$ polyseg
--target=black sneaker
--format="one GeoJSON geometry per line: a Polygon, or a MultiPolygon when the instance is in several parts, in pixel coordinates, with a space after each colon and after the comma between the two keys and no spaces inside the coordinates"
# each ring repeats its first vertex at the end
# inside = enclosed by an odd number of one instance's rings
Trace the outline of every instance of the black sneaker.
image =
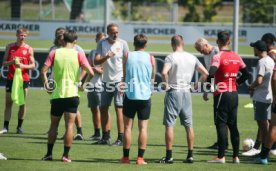
{"type": "Polygon", "coordinates": [[[218,149],[218,143],[216,141],[214,144],[208,147],[208,149],[218,149]]]}
{"type": "Polygon", "coordinates": [[[101,139],[96,142],[91,144],[98,145],[110,145],[110,139],[104,140],[106,139],[101,139]]]}
{"type": "Polygon", "coordinates": [[[187,159],[183,162],[188,163],[193,163],[194,161],[193,162],[193,157],[190,157],[186,158],[187,159]]]}
{"type": "Polygon", "coordinates": [[[24,132],[22,128],[20,127],[18,127],[17,130],[17,132],[15,133],[19,134],[23,134],[24,132]]]}
{"type": "Polygon", "coordinates": [[[81,134],[77,134],[74,138],[74,140],[84,140],[83,136],[81,134]]]}
{"type": "MultiPolygon", "coordinates": [[[[216,141],[214,144],[208,147],[208,149],[218,149],[218,143],[216,141]]],[[[226,150],[228,149],[228,144],[227,143],[225,151],[226,150]]]]}
{"type": "Polygon", "coordinates": [[[123,142],[121,140],[117,139],[114,143],[113,142],[111,146],[122,146],[123,144],[123,142]]]}
{"type": "Polygon", "coordinates": [[[101,136],[98,136],[94,134],[95,135],[93,135],[90,137],[84,140],[91,141],[99,141],[101,138],[101,136]]]}
{"type": "Polygon", "coordinates": [[[42,160],[47,161],[52,161],[53,160],[52,155],[45,155],[42,159],[42,160]]]}
{"type": "Polygon", "coordinates": [[[168,159],[165,157],[164,157],[158,161],[158,163],[171,164],[173,164],[173,158],[168,159]]]}

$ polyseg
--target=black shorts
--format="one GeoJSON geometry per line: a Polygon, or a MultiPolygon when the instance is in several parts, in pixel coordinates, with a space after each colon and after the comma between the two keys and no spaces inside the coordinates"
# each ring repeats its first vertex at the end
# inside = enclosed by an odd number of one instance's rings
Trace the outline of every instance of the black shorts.
{"type": "MultiPolygon", "coordinates": [[[[12,88],[13,80],[7,80],[6,83],[6,92],[11,92],[12,88]]],[[[23,88],[25,89],[29,87],[30,83],[29,81],[24,81],[23,84],[23,88]]]]}
{"type": "Polygon", "coordinates": [[[72,113],[77,113],[79,102],[79,97],[71,97],[69,98],[64,98],[52,99],[51,102],[51,115],[56,116],[63,116],[61,115],[65,112],[72,113]]]}
{"type": "Polygon", "coordinates": [[[236,92],[224,92],[214,96],[214,120],[216,125],[219,124],[223,123],[226,124],[233,124],[237,122],[237,118],[238,102],[238,93],[236,92]]]}
{"type": "Polygon", "coordinates": [[[128,99],[126,95],[125,96],[123,102],[123,112],[124,116],[134,119],[135,115],[137,111],[137,116],[139,120],[148,120],[150,116],[151,108],[151,99],[147,100],[132,100],[128,99]]]}

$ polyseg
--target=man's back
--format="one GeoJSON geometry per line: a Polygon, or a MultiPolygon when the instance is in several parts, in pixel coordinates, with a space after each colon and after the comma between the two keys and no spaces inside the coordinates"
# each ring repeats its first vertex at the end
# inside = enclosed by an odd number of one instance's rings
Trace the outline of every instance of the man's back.
{"type": "Polygon", "coordinates": [[[152,67],[152,57],[149,53],[142,51],[133,51],[128,54],[128,56],[126,64],[126,76],[125,80],[128,85],[129,88],[127,89],[126,94],[129,99],[136,100],[147,100],[150,98],[151,94],[151,87],[152,67]]]}
{"type": "Polygon", "coordinates": [[[201,64],[197,58],[193,55],[189,53],[185,52],[174,52],[166,57],[165,62],[165,63],[170,65],[170,69],[168,75],[168,82],[170,87],[176,89],[190,89],[190,85],[195,69],[201,64]]]}
{"type": "Polygon", "coordinates": [[[240,69],[245,67],[245,65],[243,61],[239,55],[232,51],[227,50],[223,50],[218,53],[220,54],[215,55],[212,62],[212,66],[217,66],[218,70],[215,75],[215,82],[217,86],[217,90],[214,95],[221,93],[222,92],[233,92],[237,90],[236,87],[236,78],[238,73],[240,69]]]}
{"type": "Polygon", "coordinates": [[[78,90],[76,85],[78,81],[79,77],[80,70],[79,69],[80,66],[79,61],[79,55],[77,51],[74,49],[60,48],[56,50],[55,51],[55,55],[53,63],[53,78],[55,81],[57,85],[56,84],[56,89],[54,90],[52,95],[52,99],[61,98],[66,98],[71,97],[78,96],[78,90]]]}

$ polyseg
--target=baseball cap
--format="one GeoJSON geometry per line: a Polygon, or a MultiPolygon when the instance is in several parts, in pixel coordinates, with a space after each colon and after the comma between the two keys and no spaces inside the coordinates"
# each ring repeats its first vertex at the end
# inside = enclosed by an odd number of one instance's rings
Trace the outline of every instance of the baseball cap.
{"type": "Polygon", "coordinates": [[[267,51],[267,46],[265,42],[261,40],[258,40],[258,41],[250,43],[251,48],[252,47],[255,47],[257,50],[262,51],[267,51]]]}

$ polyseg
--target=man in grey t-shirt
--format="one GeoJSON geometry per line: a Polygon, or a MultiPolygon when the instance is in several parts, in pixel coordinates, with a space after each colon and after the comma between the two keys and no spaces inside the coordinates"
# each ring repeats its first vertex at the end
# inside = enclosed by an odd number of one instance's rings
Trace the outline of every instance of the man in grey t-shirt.
{"type": "Polygon", "coordinates": [[[114,103],[117,119],[118,139],[111,145],[117,146],[122,144],[124,127],[123,122],[123,114],[122,110],[123,104],[123,96],[118,90],[117,86],[121,82],[123,75],[123,65],[122,61],[124,56],[128,53],[129,49],[126,41],[123,40],[118,37],[119,32],[119,28],[117,24],[112,23],[107,26],[107,30],[108,38],[105,39],[99,42],[97,46],[95,60],[95,64],[102,64],[104,72],[103,73],[103,80],[102,78],[104,92],[102,92],[101,103],[100,107],[102,124],[103,134],[103,138],[96,143],[101,144],[110,144],[110,123],[109,125],[110,116],[108,112],[109,107],[114,96],[114,103]]]}
{"type": "Polygon", "coordinates": [[[218,54],[219,50],[217,46],[212,46],[207,40],[203,38],[199,38],[195,43],[195,48],[199,53],[203,54],[204,61],[206,69],[209,70],[211,65],[213,56],[217,54],[218,54]]]}
{"type": "Polygon", "coordinates": [[[274,64],[275,66],[273,59],[267,55],[267,44],[263,41],[259,40],[249,45],[254,48],[254,55],[259,58],[257,69],[257,73],[255,81],[250,85],[249,90],[250,95],[253,99],[254,111],[254,118],[256,121],[258,126],[258,130],[257,139],[255,143],[253,148],[246,152],[242,153],[242,155],[247,156],[253,156],[261,152],[258,149],[260,145],[265,143],[266,136],[268,135],[268,130],[269,122],[268,122],[271,118],[271,104],[273,99],[272,96],[271,80],[273,72],[274,64]],[[260,136],[259,138],[258,133],[260,136]]]}
{"type": "MultiPolygon", "coordinates": [[[[208,72],[195,56],[191,54],[184,51],[183,48],[184,44],[182,36],[178,35],[174,35],[171,40],[171,45],[174,52],[166,57],[164,66],[162,72],[162,81],[167,83],[165,89],[167,90],[165,98],[163,123],[165,127],[166,147],[166,156],[162,158],[159,162],[162,163],[173,163],[172,155],[173,137],[173,128],[175,124],[177,116],[179,116],[181,124],[185,127],[187,136],[188,148],[188,154],[185,162],[192,163],[193,161],[193,155],[194,133],[192,125],[192,102],[190,90],[191,88],[191,81],[195,70],[197,70],[201,75],[198,82],[204,82],[208,75],[208,72]]],[[[194,88],[197,89],[197,82],[194,88]]]]}
{"type": "MultiPolygon", "coordinates": [[[[203,38],[199,38],[195,43],[194,47],[199,53],[203,54],[203,58],[204,60],[205,66],[208,72],[210,69],[210,67],[212,62],[213,56],[214,56],[219,53],[219,48],[216,46],[212,46],[207,40],[203,38]]],[[[208,148],[213,149],[218,149],[218,144],[216,141],[214,144],[208,147],[208,148]]],[[[203,92],[203,98],[205,101],[209,100],[208,96],[208,92],[203,92]]],[[[228,142],[227,145],[228,147],[228,142]]]]}

